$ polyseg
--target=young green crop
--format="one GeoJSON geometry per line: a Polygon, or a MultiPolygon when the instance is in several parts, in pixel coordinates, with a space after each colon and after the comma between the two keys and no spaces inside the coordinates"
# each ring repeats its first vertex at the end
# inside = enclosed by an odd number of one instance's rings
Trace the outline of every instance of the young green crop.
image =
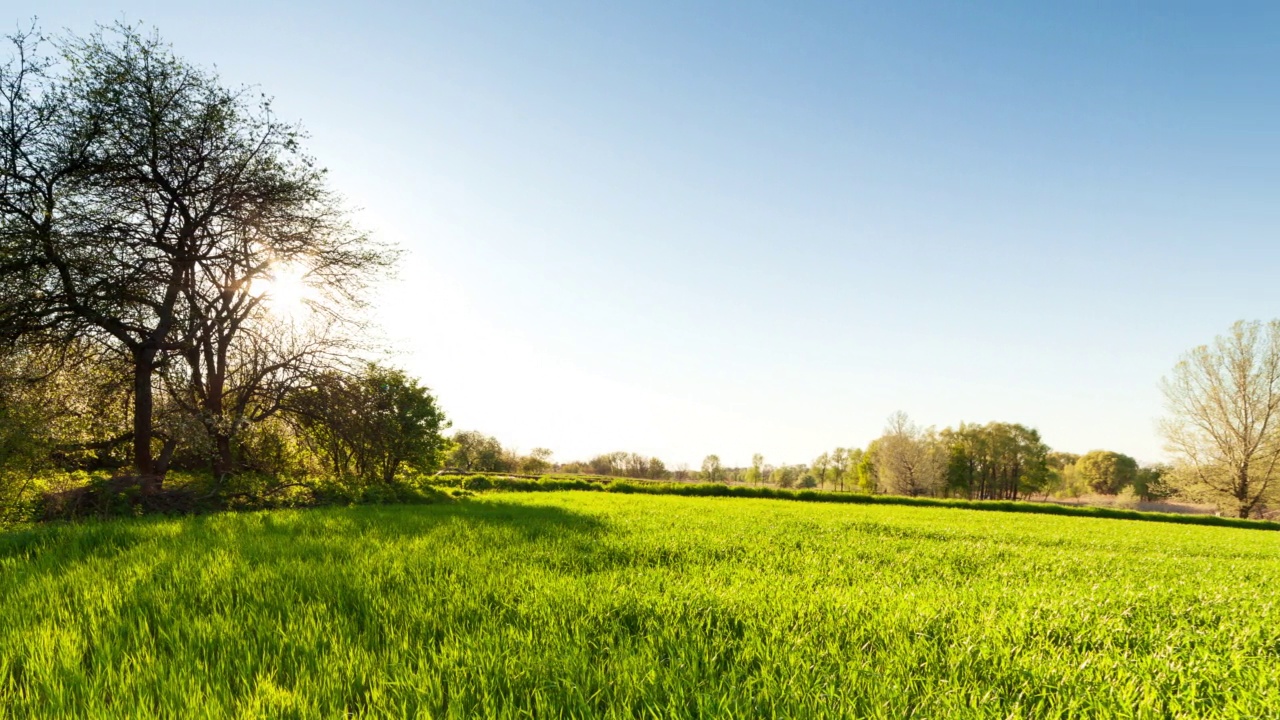
{"type": "Polygon", "coordinates": [[[783,717],[1263,717],[1280,715],[1280,535],[1246,530],[949,509],[588,493],[486,495],[451,505],[282,511],[42,527],[0,535],[0,717],[783,717]]]}

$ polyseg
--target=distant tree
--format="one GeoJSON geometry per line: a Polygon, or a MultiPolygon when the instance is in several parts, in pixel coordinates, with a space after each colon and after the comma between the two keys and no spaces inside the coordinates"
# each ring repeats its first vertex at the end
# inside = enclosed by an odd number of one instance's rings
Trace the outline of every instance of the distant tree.
{"type": "Polygon", "coordinates": [[[1048,494],[1069,497],[1078,497],[1092,491],[1080,475],[1077,464],[1081,456],[1072,453],[1057,451],[1052,451],[1046,454],[1046,471],[1047,479],[1042,489],[1048,494]]]}
{"type": "Polygon", "coordinates": [[[666,479],[670,474],[662,460],[656,457],[651,457],[648,463],[648,473],[647,477],[651,479],[666,479]]]}
{"type": "Polygon", "coordinates": [[[1092,491],[1101,494],[1115,494],[1134,483],[1138,472],[1138,464],[1132,457],[1116,452],[1101,450],[1094,450],[1080,457],[1076,463],[1076,470],[1092,491]]]}
{"type": "Polygon", "coordinates": [[[1068,452],[1052,451],[1046,454],[1046,462],[1049,467],[1060,470],[1074,464],[1079,460],[1081,456],[1068,452]]]}
{"type": "Polygon", "coordinates": [[[586,470],[592,474],[620,477],[626,477],[648,479],[662,479],[671,475],[662,460],[656,457],[647,457],[638,453],[621,451],[616,451],[595,456],[586,463],[586,470]]]}
{"type": "Polygon", "coordinates": [[[821,486],[826,484],[832,465],[832,461],[830,455],[825,452],[821,454],[811,463],[809,472],[812,478],[813,484],[803,486],[810,487],[821,486]]]}
{"type": "Polygon", "coordinates": [[[471,472],[509,472],[514,470],[514,462],[509,452],[505,450],[499,441],[495,438],[476,431],[460,431],[451,438],[452,448],[446,459],[447,466],[471,472]]]}
{"type": "Polygon", "coordinates": [[[801,466],[794,466],[782,465],[773,469],[769,476],[769,482],[774,485],[781,488],[789,488],[795,486],[799,479],[801,472],[801,466]]]}
{"type": "Polygon", "coordinates": [[[1051,463],[1048,467],[1048,480],[1044,488],[1045,492],[1058,496],[1075,498],[1094,492],[1079,471],[1078,462],[1074,461],[1058,466],[1051,463]]]}
{"type": "Polygon", "coordinates": [[[765,476],[763,472],[764,462],[763,456],[757,453],[752,456],[752,463],[745,476],[745,481],[754,485],[758,485],[763,481],[765,476]]]}
{"type": "Polygon", "coordinates": [[[666,476],[665,464],[657,457],[646,457],[637,453],[624,453],[620,474],[626,477],[649,479],[660,479],[666,476]]]}
{"type": "Polygon", "coordinates": [[[1245,519],[1275,498],[1280,472],[1280,319],[1266,323],[1241,321],[1234,324],[1227,335],[1217,337],[1211,345],[1198,347],[1185,354],[1162,384],[1168,413],[1161,425],[1168,449],[1177,457],[1177,473],[1183,485],[1225,504],[1240,517],[1245,519]]]}
{"type": "Polygon", "coordinates": [[[844,490],[844,484],[848,474],[850,458],[850,451],[842,447],[837,447],[830,454],[830,465],[829,469],[830,483],[831,489],[844,490]]]}
{"type": "Polygon", "coordinates": [[[945,468],[945,454],[931,432],[923,430],[910,421],[905,413],[898,412],[890,416],[885,432],[878,443],[877,472],[883,489],[887,492],[912,496],[933,493],[941,487],[945,468]]]}
{"type": "Polygon", "coordinates": [[[701,472],[701,479],[708,482],[720,482],[724,480],[724,469],[718,456],[713,454],[708,456],[703,460],[701,472]]]}
{"type": "Polygon", "coordinates": [[[599,454],[589,460],[587,464],[591,473],[598,475],[615,476],[622,475],[627,459],[627,453],[621,451],[599,454]]]}
{"type": "Polygon", "coordinates": [[[1135,493],[1144,501],[1155,501],[1170,498],[1176,494],[1176,488],[1170,483],[1171,475],[1171,468],[1163,463],[1141,467],[1137,471],[1133,485],[1135,493]]]}
{"type": "Polygon", "coordinates": [[[949,492],[979,499],[1016,499],[1025,494],[1044,490],[1054,478],[1048,463],[1049,450],[1036,430],[1017,424],[992,422],[982,426],[962,423],[958,429],[947,429],[938,434],[938,440],[944,449],[946,484],[949,492]]]}
{"type": "Polygon", "coordinates": [[[988,455],[986,444],[987,438],[981,426],[961,422],[958,428],[946,428],[940,434],[941,441],[947,449],[947,463],[945,473],[946,486],[950,494],[961,494],[971,498],[979,481],[983,460],[988,455]]]}
{"type": "Polygon", "coordinates": [[[857,478],[857,488],[859,492],[868,493],[874,493],[878,487],[878,477],[876,467],[879,451],[880,441],[878,439],[872,441],[861,455],[861,458],[856,468],[857,478]]]}
{"type": "Polygon", "coordinates": [[[534,448],[528,455],[520,459],[519,463],[521,472],[531,474],[538,474],[545,473],[551,466],[551,460],[553,453],[550,449],[544,448],[534,448]]]}

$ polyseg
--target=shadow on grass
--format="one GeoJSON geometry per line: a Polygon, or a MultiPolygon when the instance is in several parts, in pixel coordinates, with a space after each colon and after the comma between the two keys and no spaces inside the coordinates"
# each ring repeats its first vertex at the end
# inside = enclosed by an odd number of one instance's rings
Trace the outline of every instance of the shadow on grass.
{"type": "MultiPolygon", "coordinates": [[[[457,524],[499,528],[520,534],[524,539],[535,540],[550,536],[596,536],[605,530],[605,523],[597,517],[563,508],[497,501],[471,502],[465,501],[428,505],[384,505],[292,511],[287,513],[255,513],[254,517],[261,523],[267,534],[303,537],[340,530],[347,530],[358,536],[405,539],[428,535],[444,527],[457,524]]],[[[224,516],[208,516],[207,523],[217,524],[224,516]]]]}
{"type": "Polygon", "coordinates": [[[607,526],[597,517],[561,508],[489,501],[481,503],[463,502],[423,505],[386,505],[212,514],[172,518],[152,517],[47,524],[0,532],[0,566],[12,581],[16,575],[26,575],[29,580],[60,575],[90,561],[108,562],[132,553],[145,563],[148,555],[156,565],[182,556],[230,553],[260,563],[286,557],[346,561],[366,550],[370,542],[410,542],[453,527],[464,541],[470,536],[475,542],[493,542],[503,537],[490,531],[501,530],[531,544],[547,538],[579,544],[584,550],[592,548],[607,526]],[[478,533],[467,532],[468,526],[486,529],[478,533]]]}

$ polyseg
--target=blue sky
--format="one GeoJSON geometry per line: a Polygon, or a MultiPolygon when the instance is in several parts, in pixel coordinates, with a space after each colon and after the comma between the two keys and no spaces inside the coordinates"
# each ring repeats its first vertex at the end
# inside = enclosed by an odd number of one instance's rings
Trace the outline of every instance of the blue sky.
{"type": "Polygon", "coordinates": [[[384,286],[379,313],[398,362],[433,386],[458,428],[483,430],[522,450],[547,445],[563,460],[624,448],[695,466],[707,452],[739,464],[760,451],[772,462],[803,462],[834,446],[865,445],[899,408],[925,426],[997,420],[1032,424],[1058,450],[1116,449],[1150,462],[1161,458],[1159,380],[1187,349],[1210,340],[1237,319],[1276,316],[1280,215],[1280,7],[1274,4],[1102,3],[676,3],[167,3],[7,2],[0,18],[14,25],[36,14],[46,29],[88,30],[94,21],[139,20],[154,25],[191,61],[216,67],[229,82],[256,84],[313,134],[309,145],[369,230],[409,251],[399,279],[384,286]]]}

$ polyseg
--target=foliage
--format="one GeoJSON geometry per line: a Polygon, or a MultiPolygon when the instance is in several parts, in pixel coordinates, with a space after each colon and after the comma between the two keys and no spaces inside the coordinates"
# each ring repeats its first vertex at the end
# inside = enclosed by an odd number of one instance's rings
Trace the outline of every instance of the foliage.
{"type": "Polygon", "coordinates": [[[713,454],[705,457],[702,463],[700,477],[703,480],[709,482],[720,482],[725,480],[725,471],[718,456],[713,454]]]}
{"type": "Polygon", "coordinates": [[[520,472],[531,474],[540,474],[550,470],[552,466],[551,459],[553,456],[553,451],[547,448],[534,448],[529,454],[523,457],[518,460],[518,468],[520,472]]]}
{"type": "Polygon", "coordinates": [[[1052,478],[1048,459],[1049,449],[1036,430],[1019,424],[993,422],[982,426],[963,423],[956,429],[949,428],[939,433],[939,440],[946,448],[946,484],[951,493],[977,499],[1016,499],[1045,488],[1052,478]]]}
{"type": "Polygon", "coordinates": [[[860,462],[856,465],[857,490],[866,493],[874,492],[878,484],[876,464],[879,456],[880,440],[873,440],[862,454],[860,462]]]}
{"type": "Polygon", "coordinates": [[[770,475],[769,480],[772,485],[781,488],[789,488],[797,485],[803,470],[802,466],[786,465],[776,467],[770,475]]]}
{"type": "Polygon", "coordinates": [[[934,494],[942,487],[946,463],[945,449],[939,442],[933,429],[924,430],[912,423],[904,413],[899,412],[891,416],[884,434],[879,439],[877,457],[877,475],[881,491],[912,496],[934,494]]]}
{"type": "Polygon", "coordinates": [[[278,120],[261,94],[228,87],[213,73],[187,63],[157,36],[121,23],[83,36],[66,35],[56,43],[57,58],[45,57],[36,33],[11,36],[13,55],[0,69],[0,336],[61,351],[87,345],[108,368],[122,363],[130,380],[127,399],[133,480],[148,489],[159,489],[176,454],[204,454],[216,475],[231,473],[235,441],[247,425],[271,416],[304,375],[333,364],[335,351],[352,349],[333,328],[353,317],[370,278],[387,270],[396,255],[349,228],[341,203],[326,187],[325,174],[302,150],[303,133],[292,123],[278,120]],[[301,266],[319,295],[313,326],[288,328],[266,309],[264,282],[271,282],[282,265],[301,266]],[[192,427],[202,428],[208,452],[186,434],[192,427]]]}
{"type": "Polygon", "coordinates": [[[20,389],[6,383],[0,386],[0,526],[24,514],[21,509],[24,503],[35,489],[34,482],[36,473],[47,457],[49,442],[45,429],[42,408],[23,395],[20,389]]]}
{"type": "Polygon", "coordinates": [[[1153,466],[1142,467],[1137,471],[1133,485],[1136,494],[1142,501],[1153,501],[1171,498],[1177,494],[1177,489],[1172,483],[1172,468],[1164,464],[1151,465],[1153,466]]]}
{"type": "Polygon", "coordinates": [[[659,458],[646,456],[632,452],[616,451],[596,456],[586,463],[583,469],[593,474],[614,476],[659,479],[665,478],[668,474],[665,464],[659,458]]]}
{"type": "Polygon", "coordinates": [[[967,512],[886,505],[820,506],[735,500],[576,493],[485,497],[464,503],[274,512],[49,526],[0,534],[0,714],[8,717],[632,717],[644,715],[711,717],[1272,717],[1280,713],[1280,674],[1274,661],[1280,610],[1269,600],[1280,577],[1280,553],[1271,535],[1226,529],[967,512]]]}
{"type": "Polygon", "coordinates": [[[1173,475],[1187,492],[1205,495],[1244,518],[1251,515],[1280,496],[1280,319],[1265,323],[1240,321],[1234,324],[1227,335],[1217,337],[1211,346],[1199,346],[1186,354],[1162,384],[1168,413],[1161,425],[1169,450],[1177,455],[1178,469],[1173,475]]]}
{"type": "Polygon", "coordinates": [[[450,424],[429,391],[401,371],[369,363],[359,374],[349,375],[333,372],[317,378],[311,387],[299,393],[289,401],[289,407],[315,451],[322,457],[335,478],[354,480],[363,485],[375,483],[390,485],[401,471],[422,473],[434,471],[441,466],[449,446],[442,433],[450,424]]]}
{"type": "Polygon", "coordinates": [[[444,464],[451,468],[473,472],[506,472],[515,470],[516,461],[513,455],[504,449],[497,439],[475,431],[461,431],[452,436],[449,453],[444,464]]]}
{"type": "Polygon", "coordinates": [[[112,451],[118,446],[114,441],[96,442],[101,436],[122,431],[117,404],[119,387],[108,363],[85,362],[89,351],[77,343],[60,353],[38,344],[15,343],[0,348],[0,524],[30,517],[36,496],[50,486],[49,478],[58,465],[71,469],[113,466],[112,451]]]}
{"type": "Polygon", "coordinates": [[[1136,460],[1126,455],[1111,451],[1093,450],[1080,457],[1075,464],[1078,473],[1091,490],[1096,493],[1113,495],[1136,482],[1139,468],[1136,460]]]}
{"type": "Polygon", "coordinates": [[[744,481],[748,483],[757,485],[764,481],[767,476],[764,472],[764,459],[762,455],[758,453],[753,455],[751,465],[748,469],[744,477],[744,481]]]}

